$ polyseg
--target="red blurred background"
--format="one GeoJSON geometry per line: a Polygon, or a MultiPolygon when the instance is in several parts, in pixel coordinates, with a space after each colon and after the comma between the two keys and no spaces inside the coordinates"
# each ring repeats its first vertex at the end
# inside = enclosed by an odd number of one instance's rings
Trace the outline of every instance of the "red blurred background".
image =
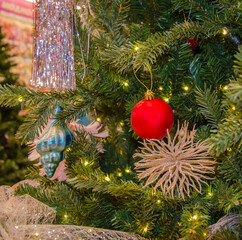
{"type": "Polygon", "coordinates": [[[32,45],[33,15],[33,9],[34,7],[33,0],[0,0],[0,25],[2,29],[2,33],[5,34],[5,39],[3,40],[11,46],[11,51],[10,53],[14,55],[13,60],[17,65],[11,70],[15,73],[19,74],[19,81],[24,84],[28,86],[31,78],[32,56],[32,45]]]}

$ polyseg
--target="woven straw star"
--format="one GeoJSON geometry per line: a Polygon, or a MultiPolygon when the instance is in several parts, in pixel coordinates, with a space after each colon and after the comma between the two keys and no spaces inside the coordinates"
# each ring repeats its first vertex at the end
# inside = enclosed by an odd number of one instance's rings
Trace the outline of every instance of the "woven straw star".
{"type": "Polygon", "coordinates": [[[177,131],[172,141],[168,131],[167,142],[160,140],[144,140],[143,147],[140,148],[141,152],[134,154],[134,157],[139,157],[143,159],[135,163],[135,168],[137,172],[139,180],[148,177],[145,187],[155,182],[156,182],[154,189],[161,188],[162,192],[173,198],[176,191],[179,197],[185,198],[185,192],[190,198],[190,187],[201,193],[202,188],[201,183],[208,185],[203,179],[213,179],[209,176],[214,173],[214,162],[208,154],[208,149],[209,147],[204,144],[204,141],[194,142],[194,139],[196,131],[194,128],[190,133],[188,130],[188,124],[184,123],[179,129],[179,123],[178,126],[177,131]]]}

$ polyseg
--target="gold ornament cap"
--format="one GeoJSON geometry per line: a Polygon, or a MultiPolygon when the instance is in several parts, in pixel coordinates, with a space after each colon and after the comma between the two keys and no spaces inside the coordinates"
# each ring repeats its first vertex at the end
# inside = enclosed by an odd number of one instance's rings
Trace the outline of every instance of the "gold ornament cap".
{"type": "Polygon", "coordinates": [[[148,100],[153,100],[155,98],[155,94],[150,90],[147,90],[145,94],[145,99],[148,100]]]}

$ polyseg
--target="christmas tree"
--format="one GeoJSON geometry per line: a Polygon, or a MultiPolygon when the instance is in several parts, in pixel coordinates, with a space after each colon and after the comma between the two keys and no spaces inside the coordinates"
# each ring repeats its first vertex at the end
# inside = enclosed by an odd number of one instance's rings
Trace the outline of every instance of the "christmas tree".
{"type": "MultiPolygon", "coordinates": [[[[27,166],[31,164],[27,159],[27,155],[28,151],[27,147],[21,146],[21,141],[15,138],[15,135],[19,126],[20,126],[23,121],[21,116],[18,115],[20,108],[19,104],[16,104],[13,109],[2,107],[0,109],[0,185],[11,185],[23,179],[26,171],[27,166]]],[[[0,85],[4,86],[8,84],[17,84],[17,75],[12,73],[11,69],[14,65],[8,52],[10,49],[9,45],[3,42],[4,35],[2,34],[0,28],[0,85]]]]}
{"type": "MultiPolygon", "coordinates": [[[[50,127],[46,134],[44,128],[52,117],[51,126],[70,137],[69,131],[65,125],[76,125],[73,134],[73,143],[65,150],[65,181],[54,180],[39,174],[42,167],[32,167],[28,173],[28,178],[39,182],[40,186],[22,185],[17,190],[18,194],[28,194],[58,211],[55,223],[95,227],[136,233],[147,239],[240,239],[242,235],[240,222],[242,197],[241,184],[242,171],[241,158],[241,140],[242,52],[240,46],[240,37],[241,23],[239,19],[241,5],[240,1],[215,0],[196,0],[192,1],[176,0],[137,1],[133,0],[94,0],[86,1],[77,1],[75,28],[79,34],[75,34],[75,54],[76,90],[61,92],[56,91],[42,92],[17,86],[5,85],[0,88],[0,105],[9,107],[16,106],[21,96],[22,107],[29,109],[26,119],[19,129],[18,136],[25,143],[42,137],[37,148],[42,156],[42,149],[47,137],[55,135],[50,127]],[[166,109],[162,116],[165,126],[159,136],[153,135],[160,131],[160,125],[156,122],[157,118],[146,121],[155,109],[162,110],[166,109]],[[96,121],[89,132],[85,122],[90,123],[94,115],[96,121]],[[152,107],[145,107],[151,103],[152,107]]],[[[44,165],[46,173],[50,178],[58,163],[54,162],[43,163],[46,153],[39,159],[44,165]]],[[[58,155],[60,160],[64,159],[63,151],[56,152],[49,150],[48,154],[58,155]]]]}

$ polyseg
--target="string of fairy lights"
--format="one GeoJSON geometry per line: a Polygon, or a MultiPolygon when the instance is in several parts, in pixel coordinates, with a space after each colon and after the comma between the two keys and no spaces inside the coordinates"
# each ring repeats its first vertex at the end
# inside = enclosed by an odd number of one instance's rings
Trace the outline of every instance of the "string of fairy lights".
{"type": "MultiPolygon", "coordinates": [[[[191,214],[188,220],[193,225],[190,227],[195,227],[194,225],[198,222],[200,218],[199,213],[194,213],[196,214],[191,214]]],[[[145,234],[149,230],[150,224],[146,223],[140,228],[141,230],[141,232],[145,234]]],[[[68,223],[69,219],[69,217],[67,213],[65,213],[62,218],[62,224],[64,224],[68,223]]],[[[159,205],[162,203],[160,199],[155,198],[156,192],[155,190],[152,195],[154,195],[154,203],[158,205],[159,205]]],[[[55,235],[54,235],[55,230],[51,230],[53,231],[48,231],[48,236],[49,234],[51,238],[53,236],[52,240],[53,239],[57,239],[55,235]]],[[[209,189],[206,196],[209,199],[211,199],[213,195],[211,189],[209,189]]],[[[34,238],[38,238],[42,236],[40,234],[39,232],[35,232],[34,234],[34,238]]],[[[106,176],[105,179],[108,182],[112,181],[111,180],[109,176],[106,176]]],[[[90,233],[92,232],[92,228],[89,228],[88,231],[90,233]]],[[[20,227],[16,225],[14,229],[18,229],[20,227]]],[[[202,235],[207,236],[207,234],[205,231],[202,235]]],[[[180,221],[177,225],[181,225],[180,221]]],[[[192,229],[190,230],[194,231],[196,230],[192,229]]]]}
{"type": "MultiPolygon", "coordinates": [[[[229,36],[229,37],[237,40],[237,38],[233,36],[232,36],[227,27],[223,27],[221,31],[223,36],[229,36]]],[[[122,82],[124,83],[123,84],[124,88],[128,88],[129,86],[129,81],[127,80],[122,82]]],[[[17,100],[18,102],[22,103],[24,100],[23,96],[19,96],[17,100]]],[[[187,92],[190,90],[189,86],[183,86],[184,91],[187,92]]],[[[228,90],[228,85],[226,85],[222,87],[224,91],[228,90]]],[[[168,97],[164,97],[163,100],[168,103],[169,102],[169,98],[168,97]]],[[[137,52],[139,49],[139,47],[137,46],[135,46],[134,50],[137,52]]],[[[160,86],[158,88],[159,91],[162,91],[164,87],[160,86]]],[[[101,122],[101,121],[100,117],[97,117],[96,121],[101,122]]],[[[76,6],[77,10],[79,10],[82,8],[78,5],[76,6]]],[[[234,110],[236,109],[235,106],[232,106],[232,110],[234,110]]]]}
{"type": "MultiPolygon", "coordinates": [[[[239,42],[237,38],[231,35],[231,33],[229,33],[229,31],[227,27],[223,27],[225,28],[222,28],[221,33],[222,31],[222,35],[226,36],[228,35],[234,39],[236,39],[239,46],[239,42]]],[[[122,84],[123,84],[124,88],[128,88],[129,87],[129,83],[128,80],[124,80],[122,84]]],[[[183,86],[183,90],[186,92],[188,92],[190,90],[189,86],[185,86],[187,85],[183,86]]],[[[164,97],[163,100],[168,103],[169,103],[170,99],[168,97],[164,97]]],[[[230,89],[228,87],[228,85],[226,85],[221,88],[226,91],[226,90],[230,89]]],[[[134,49],[137,52],[139,50],[139,46],[135,46],[134,49]]],[[[160,86],[158,88],[159,91],[162,91],[164,87],[160,86]]],[[[232,106],[232,110],[236,110],[235,106],[232,106]]],[[[101,122],[101,120],[98,116],[97,121],[100,122],[101,122]]],[[[109,43],[108,46],[109,48],[109,43]]],[[[121,123],[120,125],[122,126],[121,123]]]]}

